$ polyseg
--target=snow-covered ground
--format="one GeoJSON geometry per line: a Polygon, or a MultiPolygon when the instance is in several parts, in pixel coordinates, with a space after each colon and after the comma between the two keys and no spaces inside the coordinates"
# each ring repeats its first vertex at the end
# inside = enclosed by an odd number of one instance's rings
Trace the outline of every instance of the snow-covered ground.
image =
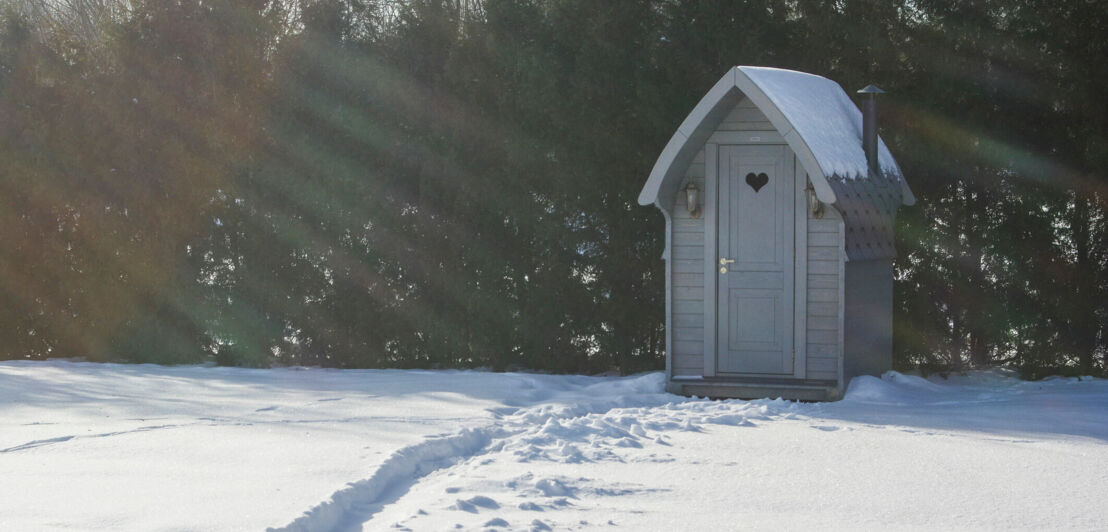
{"type": "Polygon", "coordinates": [[[360,371],[138,366],[49,361],[0,363],[0,530],[110,529],[115,530],[440,530],[457,528],[471,530],[680,530],[833,528],[896,529],[1108,529],[1108,380],[1067,378],[1025,383],[996,372],[933,381],[892,373],[882,378],[856,379],[843,402],[806,405],[782,401],[708,401],[663,394],[661,374],[611,378],[449,371],[360,371]]]}

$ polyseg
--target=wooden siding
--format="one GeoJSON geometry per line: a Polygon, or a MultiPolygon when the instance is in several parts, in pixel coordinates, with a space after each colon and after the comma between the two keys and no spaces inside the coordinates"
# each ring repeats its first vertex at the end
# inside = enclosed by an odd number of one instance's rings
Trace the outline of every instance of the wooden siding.
{"type": "Polygon", "coordinates": [[[842,226],[838,211],[826,207],[823,218],[815,219],[809,211],[807,230],[807,257],[808,261],[807,286],[806,366],[808,379],[819,380],[838,380],[840,322],[840,297],[842,280],[840,274],[842,226]]]}
{"type": "Polygon", "coordinates": [[[715,131],[774,131],[775,129],[765,116],[753,103],[750,99],[744,97],[724,118],[715,131]]]}
{"type": "MultiPolygon", "coordinates": [[[[673,346],[672,367],[674,376],[704,376],[704,292],[706,268],[704,246],[705,232],[704,217],[697,219],[691,217],[686,207],[686,199],[683,189],[690,179],[701,189],[702,201],[707,191],[705,180],[706,170],[705,151],[702,146],[685,172],[684,178],[674,199],[671,277],[672,301],[673,346]]],[[[715,131],[774,131],[773,126],[749,99],[743,98],[723,119],[715,131]]]]}
{"type": "Polygon", "coordinates": [[[687,209],[684,186],[690,179],[695,182],[701,191],[703,203],[705,167],[704,152],[702,148],[685,172],[685,179],[674,199],[673,218],[674,228],[672,246],[671,280],[672,298],[672,334],[673,343],[672,370],[674,376],[698,376],[703,374],[704,304],[704,218],[692,218],[687,209]]]}
{"type": "MultiPolygon", "coordinates": [[[[670,289],[672,293],[672,370],[675,377],[704,375],[704,335],[705,233],[704,218],[694,219],[689,214],[683,189],[689,180],[695,181],[703,197],[707,189],[705,182],[705,151],[702,147],[688,168],[674,198],[670,289]]],[[[840,302],[841,218],[833,208],[827,208],[822,220],[809,217],[807,231],[807,274],[806,377],[815,380],[838,380],[840,302]]],[[[748,99],[744,99],[725,116],[716,131],[773,131],[773,127],[748,99]]]]}

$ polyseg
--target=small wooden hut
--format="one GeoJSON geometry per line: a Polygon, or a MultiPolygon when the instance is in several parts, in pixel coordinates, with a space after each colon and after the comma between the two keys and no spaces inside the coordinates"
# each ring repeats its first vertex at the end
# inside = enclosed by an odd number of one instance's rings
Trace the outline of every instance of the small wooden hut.
{"type": "Polygon", "coordinates": [[[688,115],[663,150],[637,200],[643,205],[655,205],[665,216],[667,390],[675,393],[715,397],[780,397],[805,400],[839,399],[853,376],[885,372],[891,367],[894,221],[898,206],[916,201],[891,153],[876,135],[876,87],[862,89],[866,117],[836,82],[812,74],[772,68],[739,66],[729,70],[688,115]]]}

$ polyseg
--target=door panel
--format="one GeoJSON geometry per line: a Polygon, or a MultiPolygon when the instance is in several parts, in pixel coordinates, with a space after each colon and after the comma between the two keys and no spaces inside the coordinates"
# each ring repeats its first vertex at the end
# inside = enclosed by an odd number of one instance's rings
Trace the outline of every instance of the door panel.
{"type": "Polygon", "coordinates": [[[718,172],[717,281],[717,369],[718,373],[784,375],[793,374],[794,292],[794,179],[787,146],[720,146],[718,172]],[[735,261],[725,265],[718,264],[720,259],[735,261]],[[726,273],[720,272],[719,267],[726,267],[726,273]]]}

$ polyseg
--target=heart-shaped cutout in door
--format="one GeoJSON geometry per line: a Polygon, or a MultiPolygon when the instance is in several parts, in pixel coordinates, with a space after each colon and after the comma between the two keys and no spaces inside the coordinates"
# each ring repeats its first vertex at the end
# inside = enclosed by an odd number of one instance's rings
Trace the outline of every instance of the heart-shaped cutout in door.
{"type": "Polygon", "coordinates": [[[745,180],[748,185],[757,193],[761,188],[767,184],[769,179],[766,173],[753,174],[752,172],[747,174],[745,180]]]}

